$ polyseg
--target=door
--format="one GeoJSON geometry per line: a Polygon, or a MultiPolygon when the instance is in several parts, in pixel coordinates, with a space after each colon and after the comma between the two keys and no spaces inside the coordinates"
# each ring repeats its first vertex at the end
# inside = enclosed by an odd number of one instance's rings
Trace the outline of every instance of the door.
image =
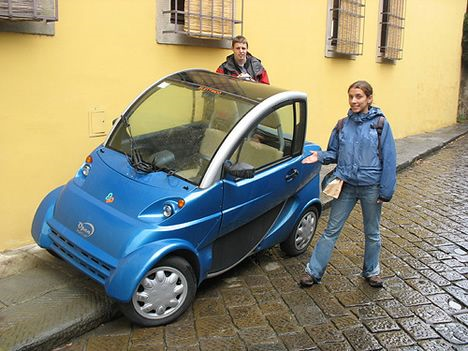
{"type": "Polygon", "coordinates": [[[299,172],[305,131],[305,107],[297,101],[281,106],[254,125],[231,157],[231,162],[236,163],[244,162],[255,167],[255,174],[253,178],[247,179],[235,179],[227,176],[222,180],[224,184],[222,214],[222,220],[219,237],[213,244],[213,263],[211,272],[222,271],[236,264],[252,251],[267,233],[280,212],[285,201],[296,192],[301,183],[304,176],[299,172]]]}

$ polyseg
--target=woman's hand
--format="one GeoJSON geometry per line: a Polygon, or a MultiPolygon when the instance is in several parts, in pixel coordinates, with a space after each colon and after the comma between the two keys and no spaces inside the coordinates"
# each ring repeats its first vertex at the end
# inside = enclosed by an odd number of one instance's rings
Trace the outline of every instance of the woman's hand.
{"type": "Polygon", "coordinates": [[[310,151],[311,155],[303,159],[302,162],[304,164],[310,164],[318,162],[318,153],[315,151],[310,151]]]}
{"type": "Polygon", "coordinates": [[[386,202],[387,202],[391,201],[388,199],[384,199],[386,198],[379,197],[377,200],[377,204],[382,204],[386,202]]]}

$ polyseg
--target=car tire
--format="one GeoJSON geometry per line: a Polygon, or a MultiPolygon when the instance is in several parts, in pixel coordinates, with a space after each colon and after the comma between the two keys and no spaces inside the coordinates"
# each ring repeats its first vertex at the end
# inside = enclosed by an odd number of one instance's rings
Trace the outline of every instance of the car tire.
{"type": "Polygon", "coordinates": [[[311,242],[316,230],[318,218],[318,210],[314,207],[310,207],[305,210],[296,224],[293,230],[285,241],[280,244],[281,249],[289,256],[296,256],[305,252],[311,242]]]}
{"type": "Polygon", "coordinates": [[[136,324],[147,327],[156,326],[167,324],[175,320],[182,315],[191,304],[195,296],[197,286],[196,279],[192,266],[182,257],[173,256],[163,260],[151,270],[146,273],[137,286],[129,302],[120,304],[121,312],[131,321],[136,324]]]}

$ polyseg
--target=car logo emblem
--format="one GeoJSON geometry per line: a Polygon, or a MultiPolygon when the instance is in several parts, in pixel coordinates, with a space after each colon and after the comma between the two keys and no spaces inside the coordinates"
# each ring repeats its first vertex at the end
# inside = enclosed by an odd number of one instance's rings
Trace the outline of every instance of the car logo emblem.
{"type": "Polygon", "coordinates": [[[112,192],[110,192],[105,198],[105,203],[113,203],[114,201],[114,197],[112,192]]]}
{"type": "Polygon", "coordinates": [[[88,222],[79,222],[76,230],[82,237],[87,238],[93,235],[95,230],[94,225],[88,222]]]}

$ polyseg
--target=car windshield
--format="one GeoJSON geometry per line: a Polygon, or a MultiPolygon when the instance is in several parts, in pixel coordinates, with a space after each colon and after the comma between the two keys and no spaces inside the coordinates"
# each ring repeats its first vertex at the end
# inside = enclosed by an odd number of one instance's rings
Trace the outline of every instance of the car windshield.
{"type": "Polygon", "coordinates": [[[132,165],[139,170],[138,162],[144,163],[146,172],[163,171],[176,175],[198,185],[216,151],[226,136],[239,120],[245,114],[258,102],[250,99],[205,85],[167,78],[151,88],[134,103],[122,118],[121,122],[114,130],[106,146],[127,155],[132,165]]]}

